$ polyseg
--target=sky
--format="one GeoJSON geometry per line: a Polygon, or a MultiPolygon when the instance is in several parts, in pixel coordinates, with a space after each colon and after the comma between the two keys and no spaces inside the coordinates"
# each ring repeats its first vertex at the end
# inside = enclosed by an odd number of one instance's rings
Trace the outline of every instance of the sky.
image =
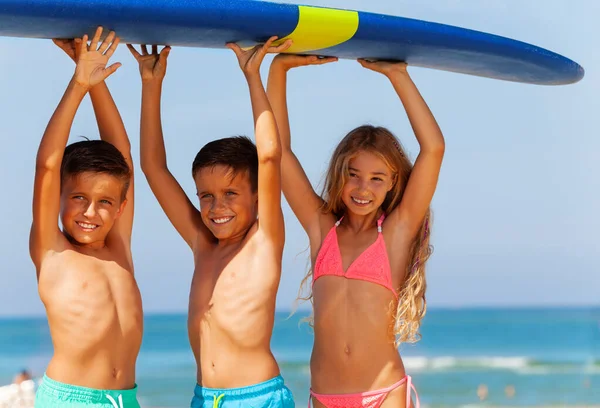
{"type": "MultiPolygon", "coordinates": [[[[435,116],[446,138],[446,154],[433,204],[432,243],[435,249],[427,270],[429,307],[507,307],[584,306],[600,304],[599,175],[600,127],[600,53],[593,38],[600,38],[596,16],[600,15],[600,1],[529,0],[525,2],[459,0],[311,0],[304,4],[363,10],[439,22],[510,37],[558,52],[582,64],[587,76],[575,85],[550,87],[511,83],[421,68],[408,69],[435,116]]],[[[74,64],[48,40],[0,38],[0,187],[4,197],[0,202],[0,316],[44,315],[38,295],[34,268],[27,252],[35,156],[42,133],[73,72],[74,64]]],[[[418,153],[418,146],[401,105],[389,82],[382,76],[361,68],[357,62],[344,60],[332,65],[296,69],[289,74],[289,104],[294,149],[314,185],[319,186],[335,144],[351,129],[365,123],[386,126],[399,137],[413,160],[418,153]]],[[[163,122],[169,167],[191,198],[196,198],[190,167],[196,152],[209,140],[239,134],[253,135],[252,114],[246,85],[232,51],[174,48],[171,53],[163,97],[163,122]]],[[[108,82],[131,138],[136,168],[136,214],[132,247],[137,277],[146,313],[186,312],[193,267],[192,255],[159,207],[139,169],[139,119],[141,86],[136,62],[122,45],[112,59],[124,65],[108,82]]],[[[285,311],[293,307],[300,282],[308,269],[307,238],[289,208],[284,202],[287,238],[277,308],[285,311]]],[[[73,124],[71,142],[82,136],[99,137],[91,105],[86,98],[73,124]]],[[[270,57],[262,64],[265,83],[270,57]]]]}

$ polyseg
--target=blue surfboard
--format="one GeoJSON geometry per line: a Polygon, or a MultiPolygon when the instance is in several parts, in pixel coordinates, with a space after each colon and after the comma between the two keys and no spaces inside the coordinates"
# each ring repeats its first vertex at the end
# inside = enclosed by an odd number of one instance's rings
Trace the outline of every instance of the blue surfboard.
{"type": "Polygon", "coordinates": [[[220,48],[227,42],[236,42],[248,46],[263,42],[274,34],[283,39],[291,38],[295,45],[286,52],[330,56],[352,59],[363,58],[374,60],[401,60],[410,65],[523,83],[554,85],[575,83],[584,77],[584,69],[572,60],[540,47],[503,37],[463,28],[407,18],[357,11],[274,3],[250,0],[0,0],[0,36],[39,38],[72,38],[93,33],[98,24],[116,31],[123,41],[139,44],[167,44],[173,46],[220,48]]]}

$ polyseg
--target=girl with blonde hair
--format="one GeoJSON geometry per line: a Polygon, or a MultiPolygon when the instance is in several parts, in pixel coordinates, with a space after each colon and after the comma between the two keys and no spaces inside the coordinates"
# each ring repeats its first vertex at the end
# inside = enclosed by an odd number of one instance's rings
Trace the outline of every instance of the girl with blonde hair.
{"type": "Polygon", "coordinates": [[[444,138],[431,112],[410,77],[404,63],[358,61],[364,67],[384,75],[390,80],[404,106],[420,147],[420,152],[413,166],[397,138],[386,128],[362,125],[348,133],[336,147],[330,162],[322,195],[316,194],[292,149],[286,98],[286,75],[288,70],[298,66],[323,64],[336,59],[281,54],[274,59],[269,73],[268,94],[278,125],[283,149],[282,166],[282,188],[286,198],[309,238],[312,270],[307,278],[312,281],[313,322],[315,337],[311,361],[311,402],[315,408],[411,407],[411,390],[416,392],[410,376],[406,372],[397,348],[401,342],[417,342],[420,323],[426,311],[425,292],[425,264],[430,255],[430,203],[435,191],[445,149],[444,138]]]}

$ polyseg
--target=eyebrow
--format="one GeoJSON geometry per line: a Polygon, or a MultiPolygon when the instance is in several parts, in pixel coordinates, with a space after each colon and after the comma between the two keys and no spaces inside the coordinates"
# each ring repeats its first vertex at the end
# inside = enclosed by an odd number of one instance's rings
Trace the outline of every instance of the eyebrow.
{"type": "MultiPolygon", "coordinates": [[[[373,175],[382,175],[386,176],[389,175],[385,172],[378,171],[376,172],[370,173],[373,175]]],[[[349,170],[360,173],[361,172],[357,169],[350,167],[349,166],[349,170]]]]}
{"type": "Polygon", "coordinates": [[[103,196],[99,199],[104,200],[118,201],[116,197],[108,196],[103,196]]]}

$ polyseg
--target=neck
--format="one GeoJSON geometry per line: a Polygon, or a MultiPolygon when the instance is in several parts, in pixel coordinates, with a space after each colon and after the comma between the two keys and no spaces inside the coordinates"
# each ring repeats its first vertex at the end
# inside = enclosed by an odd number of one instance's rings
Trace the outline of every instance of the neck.
{"type": "Polygon", "coordinates": [[[218,239],[218,243],[217,245],[222,248],[226,248],[230,247],[237,246],[244,241],[250,229],[236,235],[223,239],[218,239]]]}
{"type": "Polygon", "coordinates": [[[364,215],[358,215],[347,211],[342,222],[346,226],[353,231],[358,233],[359,232],[371,229],[372,228],[377,225],[377,221],[382,214],[380,210],[364,215]]]}
{"type": "Polygon", "coordinates": [[[85,251],[95,251],[100,250],[106,247],[105,240],[89,243],[81,243],[77,241],[71,236],[67,233],[63,231],[64,235],[71,244],[72,245],[80,250],[85,251]]]}

